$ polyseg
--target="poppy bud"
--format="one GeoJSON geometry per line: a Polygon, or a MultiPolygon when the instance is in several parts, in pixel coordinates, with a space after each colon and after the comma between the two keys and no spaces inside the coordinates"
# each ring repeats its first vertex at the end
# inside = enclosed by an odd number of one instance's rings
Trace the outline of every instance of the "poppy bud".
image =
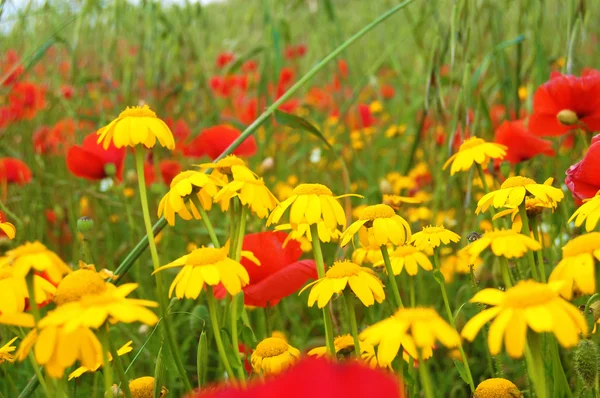
{"type": "Polygon", "coordinates": [[[574,367],[578,376],[582,381],[585,387],[590,388],[594,388],[598,374],[599,356],[598,347],[593,341],[584,339],[579,341],[574,353],[574,367]]]}
{"type": "Polygon", "coordinates": [[[104,170],[106,175],[112,177],[116,175],[117,169],[114,163],[107,163],[106,165],[105,163],[104,170]]]}
{"type": "Polygon", "coordinates": [[[562,109],[557,115],[557,119],[561,125],[570,126],[577,124],[579,120],[577,115],[574,111],[567,109],[562,109]]]}
{"type": "Polygon", "coordinates": [[[79,232],[85,235],[86,234],[92,230],[94,226],[94,222],[92,218],[86,217],[85,216],[78,219],[77,223],[77,227],[78,231],[79,232]]]}

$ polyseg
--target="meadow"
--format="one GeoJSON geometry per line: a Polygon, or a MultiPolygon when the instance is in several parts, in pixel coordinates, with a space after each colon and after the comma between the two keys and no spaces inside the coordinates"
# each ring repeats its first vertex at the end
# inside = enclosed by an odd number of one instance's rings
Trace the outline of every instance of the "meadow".
{"type": "Polygon", "coordinates": [[[211,4],[113,0],[23,2],[0,0],[0,397],[312,397],[600,397],[600,352],[595,324],[600,318],[597,268],[600,261],[600,82],[598,56],[600,2],[585,0],[284,0],[228,0],[211,4]]]}

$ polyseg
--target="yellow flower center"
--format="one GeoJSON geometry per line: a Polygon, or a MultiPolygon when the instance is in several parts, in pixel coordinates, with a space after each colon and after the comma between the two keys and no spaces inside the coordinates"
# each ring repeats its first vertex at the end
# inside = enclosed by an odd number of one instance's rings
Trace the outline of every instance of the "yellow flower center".
{"type": "Polygon", "coordinates": [[[321,184],[301,184],[296,187],[292,190],[292,195],[306,195],[315,194],[319,196],[324,195],[329,196],[333,196],[332,191],[327,187],[321,184]]]}
{"type": "Polygon", "coordinates": [[[275,357],[280,355],[288,351],[288,344],[281,339],[274,337],[270,337],[261,341],[257,346],[255,352],[256,355],[262,358],[275,357]]]}
{"type": "Polygon", "coordinates": [[[513,397],[517,398],[522,397],[522,395],[518,388],[511,381],[501,378],[492,378],[482,382],[478,385],[474,395],[475,398],[492,398],[509,397],[513,397]]]}
{"type": "Polygon", "coordinates": [[[486,142],[482,139],[477,137],[471,137],[464,141],[461,145],[459,149],[459,151],[470,149],[485,143],[486,142]]]}
{"type": "Polygon", "coordinates": [[[71,273],[64,278],[57,287],[56,294],[54,298],[54,302],[59,305],[80,300],[83,296],[100,294],[106,291],[107,287],[106,283],[98,273],[94,271],[85,269],[80,269],[71,273]]]}
{"type": "Polygon", "coordinates": [[[357,275],[362,269],[362,267],[356,264],[349,261],[339,261],[334,263],[332,267],[326,272],[326,278],[340,278],[352,276],[357,275]]]}
{"type": "Polygon", "coordinates": [[[566,244],[563,248],[563,257],[571,257],[586,253],[590,253],[596,250],[600,249],[600,232],[592,232],[587,234],[579,236],[573,239],[566,244]]]}
{"type": "Polygon", "coordinates": [[[186,263],[190,265],[196,266],[209,265],[214,264],[225,259],[227,256],[224,250],[215,248],[205,247],[200,247],[202,248],[196,249],[189,254],[186,263]]]}
{"type": "Polygon", "coordinates": [[[506,291],[504,305],[508,307],[519,308],[523,308],[530,307],[546,303],[557,297],[558,293],[549,288],[546,284],[542,284],[534,281],[522,281],[506,291]]]}
{"type": "Polygon", "coordinates": [[[141,377],[133,380],[129,382],[129,387],[131,392],[132,398],[140,398],[153,397],[154,387],[154,377],[147,376],[145,377],[141,377]]]}
{"type": "Polygon", "coordinates": [[[148,117],[157,118],[156,113],[151,110],[148,105],[129,107],[120,113],[119,118],[130,117],[148,117]]]}
{"type": "Polygon", "coordinates": [[[526,177],[518,176],[514,176],[516,177],[511,177],[502,183],[501,188],[501,189],[510,188],[529,185],[537,183],[532,179],[526,177]]]}
{"type": "Polygon", "coordinates": [[[377,204],[379,205],[368,206],[362,210],[359,218],[365,220],[363,219],[367,219],[372,221],[379,218],[390,218],[396,215],[393,209],[389,206],[385,204],[377,204]]]}
{"type": "Polygon", "coordinates": [[[422,232],[429,235],[441,233],[445,231],[445,227],[441,226],[428,226],[423,228],[422,232]]]}
{"type": "Polygon", "coordinates": [[[353,338],[350,334],[346,334],[346,335],[337,336],[334,340],[334,345],[337,351],[338,350],[342,350],[346,348],[353,347],[354,347],[354,342],[353,338]]]}

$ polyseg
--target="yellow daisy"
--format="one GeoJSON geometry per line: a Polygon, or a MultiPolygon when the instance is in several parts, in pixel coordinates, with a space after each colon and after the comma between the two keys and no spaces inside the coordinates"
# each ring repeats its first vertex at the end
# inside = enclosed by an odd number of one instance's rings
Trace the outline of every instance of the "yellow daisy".
{"type": "Polygon", "coordinates": [[[503,159],[506,155],[506,146],[494,143],[487,142],[480,138],[473,137],[464,141],[457,152],[449,158],[443,166],[444,171],[452,163],[450,174],[453,175],[458,172],[469,170],[474,163],[480,164],[482,167],[486,167],[490,159],[503,159]]]}
{"type": "Polygon", "coordinates": [[[382,203],[391,207],[396,210],[399,210],[402,204],[418,204],[423,203],[421,199],[414,197],[408,197],[388,194],[384,194],[382,199],[382,203]]]}
{"type": "Polygon", "coordinates": [[[19,338],[17,337],[12,338],[10,341],[0,348],[0,364],[7,362],[12,363],[15,359],[13,355],[12,354],[16,349],[16,347],[11,345],[19,338]]]}
{"type": "MultiPolygon", "coordinates": [[[[232,295],[238,294],[249,282],[249,276],[245,268],[238,262],[228,257],[228,244],[224,247],[218,248],[202,247],[194,250],[190,253],[170,263],[155,270],[153,274],[160,271],[171,268],[183,267],[172,282],[169,291],[169,299],[175,290],[176,297],[180,299],[184,298],[195,299],[199,296],[205,284],[212,286],[222,283],[226,290],[232,295]]],[[[242,250],[242,256],[260,265],[259,260],[250,252],[242,250]]]]}
{"type": "MultiPolygon", "coordinates": [[[[352,254],[352,262],[353,262],[359,265],[368,264],[375,264],[383,260],[383,256],[380,248],[370,248],[360,246],[362,247],[355,248],[352,254]]],[[[394,249],[390,246],[388,248],[389,253],[394,249]]]]}
{"type": "Polygon", "coordinates": [[[17,274],[24,277],[29,273],[32,268],[36,271],[42,273],[46,273],[51,282],[58,284],[63,276],[71,272],[71,268],[66,263],[61,260],[59,256],[45,247],[42,243],[36,241],[34,242],[27,242],[13,249],[6,252],[5,256],[0,257],[0,267],[6,265],[12,266],[17,274]]]}
{"type": "MultiPolygon", "coordinates": [[[[291,224],[281,224],[275,227],[275,231],[290,231],[283,245],[285,247],[290,240],[295,240],[305,244],[313,245],[311,243],[313,239],[310,225],[305,223],[296,225],[294,229],[291,224]]],[[[326,225],[324,221],[317,222],[317,238],[322,242],[338,241],[342,233],[336,229],[331,230],[326,225]]],[[[303,247],[303,251],[306,251],[303,247]]]]}
{"type": "MultiPolygon", "coordinates": [[[[102,362],[98,362],[93,368],[88,368],[84,366],[81,366],[74,371],[69,374],[68,379],[69,381],[82,375],[88,372],[94,372],[98,370],[103,364],[102,362]]],[[[117,351],[118,356],[122,356],[132,351],[134,349],[131,347],[132,341],[129,341],[119,349],[117,351]]],[[[108,355],[109,361],[112,361],[112,356],[109,352],[108,355]]]]}
{"type": "Polygon", "coordinates": [[[585,294],[592,294],[596,292],[595,266],[596,261],[600,261],[600,232],[593,232],[577,237],[568,242],[562,249],[563,253],[563,258],[557,265],[552,272],[549,278],[549,282],[560,281],[565,281],[564,288],[560,293],[566,298],[570,300],[574,292],[585,294]]]}
{"type": "Polygon", "coordinates": [[[251,362],[254,372],[265,375],[270,375],[277,374],[285,370],[295,363],[300,357],[300,351],[290,345],[285,341],[275,337],[270,337],[263,340],[258,344],[251,357],[251,362]]]}
{"type": "Polygon", "coordinates": [[[164,216],[170,225],[175,225],[175,213],[185,220],[190,220],[193,218],[197,220],[202,218],[192,198],[195,197],[204,210],[210,210],[212,206],[212,198],[216,195],[218,191],[216,183],[221,181],[216,180],[202,172],[191,170],[182,172],[175,176],[170,185],[170,189],[160,201],[158,209],[158,217],[164,216]]]}
{"type": "MultiPolygon", "coordinates": [[[[530,219],[539,215],[545,209],[550,209],[554,212],[555,207],[553,204],[543,201],[538,198],[527,198],[525,201],[526,211],[527,215],[530,219]]],[[[514,207],[499,212],[494,215],[493,220],[495,220],[499,218],[511,214],[512,227],[511,227],[514,231],[519,232],[522,230],[522,222],[518,207],[514,207]]]]}
{"type": "Polygon", "coordinates": [[[101,274],[92,269],[81,268],[66,276],[58,285],[53,300],[59,306],[66,303],[78,301],[83,297],[87,295],[91,295],[102,294],[107,290],[108,286],[101,274]]]}
{"type": "Polygon", "coordinates": [[[417,249],[421,250],[434,249],[443,244],[446,245],[452,242],[459,242],[462,238],[457,234],[447,229],[443,226],[439,225],[437,226],[428,226],[423,228],[422,231],[415,233],[410,241],[417,249]]]}
{"type": "Polygon", "coordinates": [[[221,203],[221,208],[226,209],[226,204],[234,197],[238,197],[243,206],[247,206],[260,218],[266,218],[271,210],[273,210],[278,203],[277,199],[266,186],[262,178],[257,178],[252,171],[245,166],[231,165],[232,180],[227,184],[215,195],[213,199],[215,203],[221,203]]]}
{"type": "Polygon", "coordinates": [[[142,144],[148,149],[155,146],[157,138],[161,146],[165,147],[172,151],[175,147],[174,138],[169,128],[146,104],[142,106],[128,107],[115,119],[106,126],[98,130],[98,142],[103,144],[104,149],[108,149],[111,142],[118,148],[127,146],[132,147],[142,144]]]}
{"type": "Polygon", "coordinates": [[[246,163],[241,159],[234,155],[229,155],[213,163],[207,163],[199,165],[200,169],[203,170],[212,169],[211,176],[221,181],[225,184],[229,182],[232,175],[232,166],[246,166],[246,163]]]}
{"type": "MultiPolygon", "coordinates": [[[[354,353],[354,338],[349,334],[337,336],[334,340],[335,351],[337,355],[344,358],[354,353]]],[[[377,362],[374,347],[364,342],[360,342],[361,360],[363,361],[373,368],[377,367],[377,362]]],[[[327,355],[327,346],[322,346],[311,349],[307,354],[309,356],[323,357],[327,355]]]]}
{"type": "Polygon", "coordinates": [[[580,333],[586,334],[588,329],[586,321],[578,309],[558,295],[564,282],[546,284],[528,280],[518,282],[515,286],[505,291],[491,288],[485,289],[477,293],[470,301],[486,304],[491,307],[479,313],[467,322],[462,331],[462,336],[469,341],[473,341],[479,330],[489,321],[495,318],[489,330],[488,339],[488,346],[491,354],[496,355],[500,353],[504,341],[508,354],[514,358],[522,357],[526,344],[528,327],[537,333],[550,332],[554,334],[561,345],[566,348],[575,346],[578,342],[580,333]]]}
{"type": "MultiPolygon", "coordinates": [[[[425,271],[429,271],[433,269],[432,264],[427,255],[412,245],[398,246],[389,256],[394,275],[400,275],[404,268],[409,275],[412,276],[417,275],[419,266],[425,271]]],[[[383,259],[373,265],[376,267],[384,266],[384,262],[383,259]]]]}
{"type": "Polygon", "coordinates": [[[326,272],[324,277],[306,285],[299,293],[300,294],[312,286],[308,300],[308,306],[311,307],[318,301],[318,307],[323,308],[330,300],[334,294],[340,295],[344,289],[348,286],[365,306],[372,306],[376,300],[379,304],[384,300],[385,296],[382,282],[371,269],[357,265],[349,261],[338,261],[326,272]]]}
{"type": "Polygon", "coordinates": [[[550,186],[553,182],[553,178],[549,178],[542,184],[538,184],[532,179],[520,176],[515,177],[511,177],[504,181],[499,189],[488,193],[481,198],[478,202],[476,210],[476,214],[486,210],[491,206],[498,208],[504,207],[513,208],[517,207],[522,204],[528,194],[555,208],[559,202],[564,198],[564,194],[560,189],[550,186]]]}
{"type": "Polygon", "coordinates": [[[471,271],[471,265],[473,268],[473,272],[477,272],[479,268],[483,263],[483,260],[479,257],[475,258],[472,262],[470,256],[466,250],[468,246],[453,254],[443,257],[441,261],[441,268],[453,269],[453,273],[454,272],[462,274],[469,274],[471,271]]]}
{"type": "Polygon", "coordinates": [[[377,353],[379,366],[384,367],[389,366],[398,353],[401,346],[410,353],[413,358],[417,357],[426,358],[431,355],[432,348],[437,341],[449,348],[456,347],[460,341],[458,334],[447,322],[440,317],[434,309],[419,307],[415,308],[401,308],[394,315],[367,328],[360,334],[359,338],[368,344],[379,347],[377,353]]]}
{"type": "MultiPolygon", "coordinates": [[[[26,281],[25,276],[18,272],[12,266],[0,266],[0,314],[13,314],[23,312],[25,308],[26,299],[30,298],[26,281]]],[[[48,302],[56,292],[55,286],[45,279],[34,273],[34,280],[35,298],[38,303],[48,302]]]]}
{"type": "Polygon", "coordinates": [[[370,206],[363,209],[358,220],[353,223],[346,229],[342,235],[341,246],[346,246],[358,232],[359,239],[363,246],[368,247],[379,247],[390,244],[397,245],[401,245],[410,240],[411,236],[410,226],[402,217],[398,216],[390,206],[382,204],[370,206]]]}
{"type": "MultiPolygon", "coordinates": [[[[154,398],[154,389],[155,381],[154,377],[148,376],[143,376],[145,377],[140,377],[133,380],[129,381],[129,388],[131,392],[133,398],[154,398]]],[[[159,398],[163,398],[167,396],[168,392],[165,386],[161,386],[159,398]]]]}
{"type": "Polygon", "coordinates": [[[511,398],[522,398],[523,395],[514,383],[506,379],[500,378],[493,378],[482,381],[477,387],[474,393],[474,398],[500,398],[504,397],[511,398]]]}
{"type": "Polygon", "coordinates": [[[3,231],[10,240],[14,239],[14,238],[16,234],[16,229],[14,225],[9,222],[3,220],[3,216],[0,212],[0,231],[3,231]]]}
{"type": "Polygon", "coordinates": [[[594,230],[600,219],[600,191],[598,191],[594,197],[587,199],[583,200],[583,204],[578,208],[568,221],[569,223],[575,219],[575,226],[580,227],[586,220],[585,228],[588,233],[594,230]]]}
{"type": "Polygon", "coordinates": [[[480,238],[468,245],[465,249],[470,256],[473,263],[479,255],[487,248],[490,247],[494,255],[504,257],[508,259],[517,257],[521,257],[530,250],[536,251],[541,249],[541,244],[534,239],[525,235],[520,234],[512,229],[510,230],[501,229],[484,233],[480,238]]]}

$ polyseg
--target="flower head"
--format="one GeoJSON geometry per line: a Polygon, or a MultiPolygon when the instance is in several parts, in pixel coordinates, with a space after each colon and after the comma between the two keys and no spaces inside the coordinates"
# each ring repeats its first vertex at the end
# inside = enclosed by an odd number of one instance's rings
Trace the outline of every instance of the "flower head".
{"type": "MultiPolygon", "coordinates": [[[[155,380],[154,377],[148,376],[143,376],[129,381],[129,388],[131,392],[132,398],[152,398],[155,396],[154,391],[155,380]]],[[[162,385],[159,397],[162,398],[166,397],[169,391],[162,385]]]]}
{"type": "MultiPolygon", "coordinates": [[[[220,156],[234,141],[240,137],[241,133],[238,129],[228,125],[216,125],[200,131],[202,132],[183,147],[183,154],[188,157],[201,157],[205,155],[213,160],[220,156]]],[[[257,149],[256,140],[253,135],[249,135],[233,152],[234,155],[248,157],[256,154],[257,149]]]]}
{"type": "MultiPolygon", "coordinates": [[[[381,250],[378,246],[377,248],[363,247],[362,246],[354,249],[352,256],[352,262],[353,262],[359,265],[368,264],[375,264],[383,260],[383,256],[381,250]]],[[[394,249],[390,246],[387,251],[391,251],[394,249]]]]}
{"type": "Polygon", "coordinates": [[[567,301],[560,297],[559,292],[562,288],[563,282],[545,284],[529,280],[521,281],[506,291],[490,288],[485,289],[477,293],[470,301],[486,304],[491,307],[479,313],[467,322],[462,331],[462,336],[472,342],[479,330],[489,321],[495,318],[490,328],[488,336],[488,345],[491,355],[498,355],[502,348],[503,340],[509,355],[514,358],[522,358],[527,338],[527,329],[531,328],[535,333],[549,332],[553,333],[561,345],[566,348],[575,346],[578,342],[580,333],[586,334],[588,329],[585,319],[578,309],[567,301]]]}
{"type": "Polygon", "coordinates": [[[22,185],[30,182],[32,178],[32,173],[29,167],[22,161],[18,159],[14,158],[7,157],[5,158],[0,158],[0,183],[13,183],[18,185],[22,185]]]}
{"type": "Polygon", "coordinates": [[[96,134],[93,133],[85,137],[81,146],[74,145],[68,151],[66,158],[66,163],[69,171],[76,176],[92,180],[100,180],[110,176],[114,176],[119,180],[121,180],[125,156],[125,148],[116,148],[111,142],[106,149],[97,142],[96,134]]]}
{"type": "Polygon", "coordinates": [[[13,267],[16,273],[24,277],[29,273],[31,269],[40,273],[45,273],[50,281],[55,284],[59,283],[63,276],[71,272],[71,269],[62,261],[58,255],[46,248],[42,243],[37,241],[33,242],[27,242],[11,250],[6,252],[5,256],[0,257],[0,267],[4,265],[9,265],[13,267]]]}
{"type": "Polygon", "coordinates": [[[382,203],[391,207],[397,211],[403,204],[419,204],[423,202],[423,200],[417,197],[406,197],[397,195],[385,194],[383,196],[382,203]]]}
{"type": "Polygon", "coordinates": [[[115,119],[97,132],[98,138],[97,142],[103,144],[104,149],[108,149],[111,141],[117,149],[127,146],[134,147],[142,143],[147,149],[155,146],[157,139],[161,145],[171,150],[175,149],[175,144],[173,135],[166,123],[157,117],[155,113],[146,105],[140,106],[128,107],[115,119]]]}
{"type": "Polygon", "coordinates": [[[484,233],[480,238],[468,245],[465,249],[470,256],[473,262],[486,248],[490,247],[494,255],[504,257],[508,259],[517,257],[521,257],[530,250],[536,251],[541,249],[541,244],[533,238],[520,234],[512,229],[510,230],[501,229],[484,233]]]}
{"type": "MultiPolygon", "coordinates": [[[[433,269],[432,264],[427,255],[415,247],[410,245],[398,246],[390,255],[389,254],[393,275],[400,275],[404,268],[409,275],[412,276],[417,275],[419,266],[425,271],[429,271],[433,269]]],[[[384,264],[383,258],[381,260],[374,264],[374,266],[383,266],[384,264]]]]}
{"type": "Polygon", "coordinates": [[[410,226],[402,217],[398,216],[390,206],[382,204],[365,207],[361,212],[358,220],[353,223],[346,229],[342,235],[341,247],[347,245],[357,233],[362,244],[366,247],[379,247],[390,244],[397,245],[401,245],[410,240],[411,236],[410,226]]]}
{"type": "Polygon", "coordinates": [[[491,159],[503,159],[506,155],[506,146],[494,143],[487,142],[480,138],[473,137],[464,141],[461,145],[458,152],[451,156],[446,162],[443,167],[445,170],[451,163],[451,175],[461,171],[468,171],[474,163],[480,164],[484,168],[491,159]]]}
{"type": "Polygon", "coordinates": [[[552,148],[552,142],[543,139],[533,134],[526,129],[522,120],[512,121],[505,120],[495,131],[496,143],[504,145],[507,147],[505,159],[512,164],[516,164],[528,160],[537,155],[555,156],[555,152],[552,148]]]}
{"type": "Polygon", "coordinates": [[[300,357],[300,351],[290,345],[284,340],[274,337],[270,337],[263,340],[258,344],[251,357],[252,366],[255,372],[265,375],[271,375],[279,373],[293,365],[300,357]]]}
{"type": "MultiPolygon", "coordinates": [[[[600,219],[600,191],[598,191],[595,196],[589,199],[584,199],[582,204],[569,219],[568,222],[575,220],[575,226],[580,227],[585,220],[585,228],[588,233],[594,230],[600,219]]],[[[0,223],[0,228],[2,227],[0,223]]]]}
{"type": "Polygon", "coordinates": [[[341,294],[346,287],[348,286],[365,306],[372,306],[376,300],[379,304],[384,300],[385,296],[382,282],[371,269],[357,265],[349,261],[338,261],[326,272],[324,277],[305,286],[300,293],[312,286],[308,300],[308,306],[313,306],[318,300],[318,307],[323,308],[330,300],[334,294],[341,294]]]}
{"type": "MultiPolygon", "coordinates": [[[[334,342],[335,353],[340,357],[345,357],[354,352],[354,340],[351,334],[346,334],[335,337],[334,342]]],[[[360,342],[361,359],[371,367],[374,368],[378,366],[374,348],[374,347],[364,342],[360,342]]],[[[307,354],[309,356],[313,356],[322,357],[327,355],[327,346],[321,346],[310,350],[307,354]]]]}
{"type": "Polygon", "coordinates": [[[54,297],[54,302],[59,306],[66,303],[78,301],[84,296],[89,295],[102,294],[107,290],[108,286],[101,275],[94,270],[82,268],[71,273],[64,278],[59,284],[56,289],[56,293],[54,297]]]}
{"type": "Polygon", "coordinates": [[[600,175],[597,171],[600,166],[600,135],[597,135],[592,138],[592,142],[582,160],[567,169],[565,183],[575,199],[580,201],[584,199],[591,198],[600,190],[600,175]]]}
{"type": "Polygon", "coordinates": [[[9,341],[4,346],[0,347],[0,364],[5,363],[3,362],[8,362],[12,363],[15,359],[13,355],[12,354],[16,349],[16,347],[11,345],[19,338],[15,337],[9,341]]]}
{"type": "MultiPolygon", "coordinates": [[[[26,308],[29,298],[29,294],[26,282],[25,276],[10,266],[0,266],[0,314],[13,314],[23,312],[26,308]]],[[[35,294],[38,306],[45,303],[49,302],[56,291],[55,286],[47,280],[37,274],[34,274],[34,282],[35,294]]]]}
{"type": "MultiPolygon", "coordinates": [[[[531,198],[527,198],[525,201],[525,207],[527,215],[530,219],[539,215],[545,209],[551,209],[553,212],[555,208],[554,204],[547,202],[535,197],[531,198]]],[[[509,215],[511,216],[512,225],[512,229],[517,232],[520,232],[522,229],[522,220],[519,211],[519,207],[513,207],[515,208],[510,208],[500,211],[493,216],[492,220],[509,215]]]]}
{"type": "Polygon", "coordinates": [[[437,226],[430,226],[424,227],[421,231],[414,234],[410,242],[420,250],[427,250],[436,248],[443,244],[445,245],[451,242],[459,242],[461,238],[458,234],[444,228],[444,226],[439,225],[437,226]]]}
{"type": "Polygon", "coordinates": [[[523,395],[514,383],[506,379],[500,378],[491,378],[481,382],[477,387],[474,393],[474,398],[503,398],[501,397],[519,398],[523,397],[523,395]]]}
{"type": "Polygon", "coordinates": [[[216,162],[210,163],[204,163],[199,166],[201,170],[213,169],[210,175],[220,180],[226,184],[229,180],[232,175],[232,166],[246,166],[246,163],[241,159],[234,155],[229,155],[221,159],[216,162]]]}
{"type": "Polygon", "coordinates": [[[5,220],[2,213],[0,211],[0,232],[3,232],[10,240],[14,239],[14,238],[16,234],[16,230],[15,226],[11,223],[5,220]]]}

